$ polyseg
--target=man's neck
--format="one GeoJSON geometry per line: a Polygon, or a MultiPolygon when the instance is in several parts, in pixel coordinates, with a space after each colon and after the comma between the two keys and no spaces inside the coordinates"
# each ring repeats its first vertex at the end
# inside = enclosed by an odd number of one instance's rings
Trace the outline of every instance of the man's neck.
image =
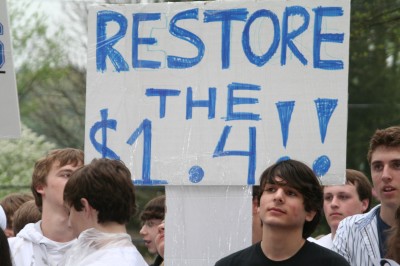
{"type": "Polygon", "coordinates": [[[331,227],[331,238],[333,239],[335,236],[337,230],[337,226],[333,227],[331,227]]]}
{"type": "Polygon", "coordinates": [[[98,223],[93,227],[100,231],[106,233],[126,233],[126,227],[125,225],[114,222],[105,222],[107,223],[98,224],[98,223]]]}
{"type": "Polygon", "coordinates": [[[297,253],[305,243],[305,240],[302,236],[302,231],[297,230],[293,232],[289,230],[275,229],[269,230],[264,228],[263,233],[263,237],[261,242],[261,246],[262,250],[266,257],[272,260],[276,261],[280,261],[288,259],[297,253]]]}
{"type": "Polygon", "coordinates": [[[397,207],[393,208],[386,206],[381,205],[380,212],[380,217],[383,221],[384,222],[391,227],[393,227],[396,223],[395,212],[396,214],[397,207]]]}
{"type": "Polygon", "coordinates": [[[74,239],[72,229],[68,225],[68,217],[65,212],[59,211],[60,212],[54,211],[50,212],[44,209],[43,210],[42,215],[41,228],[43,235],[50,240],[62,243],[64,242],[68,242],[74,239]]]}

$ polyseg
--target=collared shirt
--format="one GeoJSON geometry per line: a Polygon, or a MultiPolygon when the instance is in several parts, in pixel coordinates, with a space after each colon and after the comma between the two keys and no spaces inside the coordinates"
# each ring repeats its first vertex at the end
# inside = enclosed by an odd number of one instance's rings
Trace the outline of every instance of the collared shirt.
{"type": "Polygon", "coordinates": [[[353,266],[373,266],[375,260],[381,258],[379,247],[379,240],[377,224],[377,216],[379,215],[380,205],[378,205],[368,212],[369,213],[355,215],[347,217],[341,221],[337,230],[333,243],[333,250],[341,255],[353,266]]]}

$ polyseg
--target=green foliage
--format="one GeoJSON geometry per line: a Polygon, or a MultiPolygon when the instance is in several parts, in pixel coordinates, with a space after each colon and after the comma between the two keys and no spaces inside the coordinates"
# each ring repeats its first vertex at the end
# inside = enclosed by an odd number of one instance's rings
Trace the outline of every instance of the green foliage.
{"type": "MultiPolygon", "coordinates": [[[[32,89],[25,98],[20,100],[22,105],[21,112],[22,121],[35,131],[46,135],[49,140],[55,143],[59,147],[71,147],[83,149],[84,138],[85,114],[85,96],[86,76],[84,71],[72,66],[55,69],[53,68],[51,72],[53,76],[46,78],[40,78],[30,85],[32,89]]],[[[29,76],[32,72],[28,71],[26,72],[20,72],[21,76],[29,76]]]]}
{"type": "Polygon", "coordinates": [[[400,1],[378,0],[370,1],[352,0],[350,48],[349,98],[348,132],[347,147],[347,167],[361,170],[369,174],[368,164],[366,158],[369,139],[376,129],[400,124],[400,107],[398,103],[400,98],[399,52],[400,32],[400,1]]]}
{"type": "Polygon", "coordinates": [[[49,150],[54,148],[55,145],[47,141],[44,136],[39,136],[27,127],[22,124],[22,135],[20,139],[4,140],[0,140],[1,151],[0,154],[0,198],[12,192],[21,192],[29,189],[33,167],[36,160],[46,154],[49,150]]]}
{"type": "Polygon", "coordinates": [[[33,11],[29,14],[27,10],[35,10],[30,2],[9,0],[10,22],[12,31],[14,54],[17,70],[17,83],[21,118],[22,122],[39,134],[44,135],[58,147],[73,147],[83,149],[84,135],[86,71],[72,64],[68,56],[66,46],[69,42],[62,25],[57,25],[57,32],[52,32],[48,23],[49,19],[43,12],[33,11]]]}

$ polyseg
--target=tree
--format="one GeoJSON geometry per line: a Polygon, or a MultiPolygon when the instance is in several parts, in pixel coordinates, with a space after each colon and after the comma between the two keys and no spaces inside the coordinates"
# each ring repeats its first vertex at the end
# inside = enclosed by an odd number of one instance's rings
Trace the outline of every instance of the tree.
{"type": "Polygon", "coordinates": [[[85,86],[86,72],[84,68],[73,64],[66,51],[69,40],[62,25],[58,25],[59,30],[52,33],[47,22],[47,17],[38,11],[34,11],[32,15],[27,16],[26,10],[30,9],[31,2],[18,5],[19,1],[9,1],[10,21],[12,31],[14,54],[17,71],[17,81],[21,120],[36,132],[45,136],[59,147],[73,147],[83,149],[84,137],[85,86]]]}
{"type": "Polygon", "coordinates": [[[52,143],[47,141],[45,137],[38,135],[24,125],[22,125],[22,134],[20,139],[4,140],[0,140],[1,151],[0,156],[0,198],[12,192],[28,190],[30,185],[32,172],[35,161],[46,154],[51,149],[52,149],[56,146],[52,143]]]}
{"type": "Polygon", "coordinates": [[[400,96],[399,54],[400,32],[400,0],[392,1],[382,0],[366,1],[354,0],[352,3],[350,49],[349,97],[348,135],[347,144],[347,167],[361,170],[369,174],[368,164],[366,160],[369,139],[376,129],[400,124],[399,106],[400,96]]]}

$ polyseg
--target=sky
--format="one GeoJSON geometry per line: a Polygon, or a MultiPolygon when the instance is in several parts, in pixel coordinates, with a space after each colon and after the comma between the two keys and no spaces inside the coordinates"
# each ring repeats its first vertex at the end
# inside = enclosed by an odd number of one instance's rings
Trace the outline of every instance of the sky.
{"type": "MultiPolygon", "coordinates": [[[[72,28],[67,26],[72,24],[69,18],[64,12],[69,8],[69,3],[76,2],[93,2],[95,1],[79,0],[7,0],[10,1],[15,1],[19,4],[24,5],[29,7],[27,11],[28,15],[30,13],[38,12],[40,14],[44,14],[49,18],[46,22],[49,27],[49,32],[50,36],[59,30],[60,25],[64,26],[68,35],[68,29],[72,28]]],[[[86,51],[84,47],[82,47],[81,43],[74,43],[76,38],[72,32],[73,38],[70,38],[70,43],[64,48],[69,50],[67,52],[70,58],[77,64],[81,66],[86,65],[86,51]]]]}

